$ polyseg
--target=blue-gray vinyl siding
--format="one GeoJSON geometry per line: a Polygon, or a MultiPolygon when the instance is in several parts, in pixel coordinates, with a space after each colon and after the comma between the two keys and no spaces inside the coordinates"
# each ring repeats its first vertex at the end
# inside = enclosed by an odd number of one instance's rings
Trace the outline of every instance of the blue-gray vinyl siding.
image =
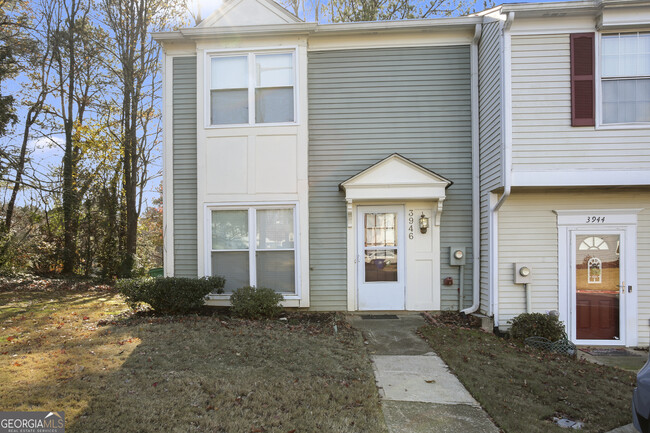
{"type": "Polygon", "coordinates": [[[182,277],[196,277],[198,273],[197,239],[197,106],[196,57],[173,57],[173,93],[172,98],[173,132],[172,136],[173,144],[173,227],[174,275],[182,277]]]}
{"type": "Polygon", "coordinates": [[[499,20],[484,25],[479,50],[479,101],[480,181],[480,233],[481,243],[480,266],[480,282],[481,300],[480,309],[481,313],[488,313],[489,306],[489,193],[503,185],[502,132],[502,43],[502,24],[499,20]]]}
{"type": "MultiPolygon", "coordinates": [[[[468,263],[472,263],[471,194],[471,139],[470,46],[437,47],[394,48],[309,52],[308,64],[309,119],[310,275],[311,305],[314,310],[342,310],[347,308],[346,245],[346,212],[344,194],[337,188],[340,183],[395,152],[453,181],[444,204],[441,227],[441,280],[451,275],[457,283],[459,270],[449,266],[449,245],[463,245],[467,249],[468,263]]],[[[441,281],[443,309],[456,309],[458,305],[457,286],[444,286],[441,281]]],[[[465,269],[464,307],[472,304],[472,270],[469,264],[465,269]]]]}

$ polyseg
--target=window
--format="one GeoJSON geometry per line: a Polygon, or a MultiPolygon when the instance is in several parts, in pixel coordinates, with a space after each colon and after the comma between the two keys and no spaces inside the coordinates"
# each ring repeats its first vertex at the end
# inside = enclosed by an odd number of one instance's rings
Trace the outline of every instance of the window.
{"type": "Polygon", "coordinates": [[[296,293],[296,258],[294,214],[295,207],[250,207],[243,209],[211,210],[211,275],[220,275],[226,277],[225,292],[229,293],[238,288],[248,285],[271,288],[278,292],[290,294],[296,293]]]}
{"type": "Polygon", "coordinates": [[[295,122],[295,80],[294,53],[254,53],[229,56],[215,56],[210,58],[210,125],[227,125],[285,123],[295,122]]]}
{"type": "Polygon", "coordinates": [[[601,63],[602,107],[602,124],[609,124],[650,122],[650,33],[622,33],[602,35],[601,63]]]}

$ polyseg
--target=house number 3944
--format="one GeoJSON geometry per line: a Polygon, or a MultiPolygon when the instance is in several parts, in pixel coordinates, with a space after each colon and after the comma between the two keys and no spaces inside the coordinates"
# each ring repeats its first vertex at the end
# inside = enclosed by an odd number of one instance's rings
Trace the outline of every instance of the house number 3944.
{"type": "Polygon", "coordinates": [[[410,240],[414,239],[413,225],[415,220],[414,219],[414,210],[410,209],[408,213],[408,237],[410,240]]]}
{"type": "Polygon", "coordinates": [[[603,216],[588,216],[586,220],[586,223],[590,224],[597,223],[604,223],[605,221],[605,217],[603,216]]]}

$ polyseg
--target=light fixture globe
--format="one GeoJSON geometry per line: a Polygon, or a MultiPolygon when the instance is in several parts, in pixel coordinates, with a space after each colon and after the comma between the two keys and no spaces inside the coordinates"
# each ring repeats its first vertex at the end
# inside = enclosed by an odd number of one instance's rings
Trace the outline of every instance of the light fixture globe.
{"type": "Polygon", "coordinates": [[[429,228],[429,218],[426,217],[424,213],[423,212],[419,220],[419,225],[421,233],[424,234],[426,233],[428,228],[429,228]]]}

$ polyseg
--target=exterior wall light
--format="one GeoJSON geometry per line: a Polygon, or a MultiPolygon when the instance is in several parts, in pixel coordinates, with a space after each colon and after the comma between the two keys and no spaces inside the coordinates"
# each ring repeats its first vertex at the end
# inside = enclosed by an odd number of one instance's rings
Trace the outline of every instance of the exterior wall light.
{"type": "Polygon", "coordinates": [[[429,227],[429,218],[427,218],[423,212],[419,220],[419,224],[420,230],[422,234],[426,234],[427,231],[429,227]]]}

